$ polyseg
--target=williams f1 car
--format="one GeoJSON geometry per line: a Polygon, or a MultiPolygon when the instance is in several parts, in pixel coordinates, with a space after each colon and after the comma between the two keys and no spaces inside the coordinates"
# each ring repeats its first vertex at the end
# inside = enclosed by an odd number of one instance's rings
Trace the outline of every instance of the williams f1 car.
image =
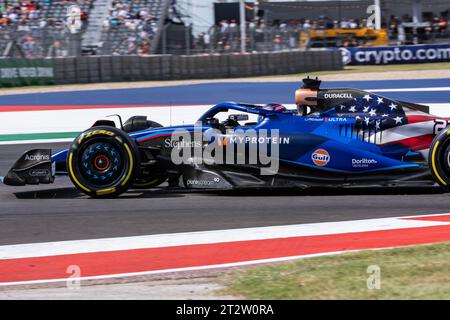
{"type": "Polygon", "coordinates": [[[437,184],[446,190],[450,191],[450,128],[447,119],[431,115],[427,106],[391,99],[369,92],[353,89],[320,89],[321,80],[308,78],[303,80],[303,86],[295,92],[296,108],[288,109],[281,105],[255,105],[229,102],[217,104],[201,116],[197,124],[172,127],[164,127],[142,116],[134,116],[117,129],[114,121],[100,120],[76,138],[68,149],[55,152],[45,149],[30,150],[21,156],[4,178],[4,184],[14,186],[52,183],[57,175],[68,175],[75,186],[82,192],[92,197],[101,198],[118,196],[131,188],[153,188],[169,180],[169,186],[208,189],[249,188],[305,188],[317,186],[338,187],[365,186],[428,186],[437,184]],[[238,148],[244,146],[237,154],[244,157],[244,161],[217,161],[217,157],[209,161],[196,161],[196,151],[181,163],[174,161],[173,154],[180,146],[205,150],[212,141],[210,135],[212,130],[219,133],[219,137],[214,137],[217,146],[238,148]],[[268,165],[259,159],[252,162],[250,150],[254,144],[272,150],[276,145],[279,165],[271,174],[262,174],[260,170],[268,165]],[[193,139],[180,138],[177,134],[181,131],[187,132],[193,139]],[[200,125],[201,140],[194,138],[196,128],[200,125]],[[257,135],[242,140],[242,135],[251,131],[257,135]],[[272,134],[261,139],[262,130],[272,134]]]}

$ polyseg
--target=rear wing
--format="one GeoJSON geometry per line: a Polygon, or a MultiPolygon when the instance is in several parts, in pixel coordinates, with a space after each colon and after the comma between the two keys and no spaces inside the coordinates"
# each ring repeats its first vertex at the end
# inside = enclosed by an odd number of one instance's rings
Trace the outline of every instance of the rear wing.
{"type": "Polygon", "coordinates": [[[397,101],[405,107],[407,107],[407,108],[423,112],[428,114],[430,113],[430,109],[429,106],[418,104],[402,101],[397,101]]]}

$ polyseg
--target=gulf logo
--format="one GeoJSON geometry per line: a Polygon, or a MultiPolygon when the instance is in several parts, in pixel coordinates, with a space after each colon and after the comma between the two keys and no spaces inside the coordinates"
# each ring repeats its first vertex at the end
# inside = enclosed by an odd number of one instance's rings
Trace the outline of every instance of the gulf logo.
{"type": "Polygon", "coordinates": [[[329,154],[326,150],[322,149],[317,149],[319,150],[314,151],[311,157],[312,160],[315,165],[320,166],[325,166],[329,163],[330,159],[330,155],[329,154]]]}

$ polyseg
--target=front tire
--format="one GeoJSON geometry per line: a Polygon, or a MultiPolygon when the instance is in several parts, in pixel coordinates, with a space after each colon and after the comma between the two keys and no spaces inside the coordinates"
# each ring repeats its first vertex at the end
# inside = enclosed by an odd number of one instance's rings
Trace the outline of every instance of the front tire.
{"type": "Polygon", "coordinates": [[[116,128],[100,126],[91,128],[86,131],[76,138],[69,149],[67,161],[68,174],[74,185],[82,192],[94,198],[107,198],[116,197],[125,192],[132,186],[138,172],[139,166],[139,154],[135,141],[130,138],[126,133],[116,128]]]}
{"type": "Polygon", "coordinates": [[[432,143],[430,148],[429,159],[429,164],[433,178],[440,186],[448,192],[450,192],[450,128],[448,127],[435,137],[432,143]]]}

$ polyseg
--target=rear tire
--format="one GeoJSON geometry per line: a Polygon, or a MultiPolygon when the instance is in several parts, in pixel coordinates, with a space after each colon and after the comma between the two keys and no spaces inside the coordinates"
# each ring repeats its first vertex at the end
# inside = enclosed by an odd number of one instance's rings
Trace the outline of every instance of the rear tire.
{"type": "Polygon", "coordinates": [[[156,164],[151,166],[141,168],[141,172],[139,176],[137,176],[133,184],[133,188],[138,189],[147,189],[156,187],[160,185],[165,182],[168,178],[168,174],[165,168],[160,164],[156,164]]]}
{"type": "Polygon", "coordinates": [[[76,138],[69,149],[67,161],[67,165],[69,176],[75,186],[82,192],[94,198],[107,198],[116,197],[125,192],[130,188],[135,180],[139,167],[139,154],[135,141],[129,137],[126,133],[118,129],[110,127],[101,126],[91,128],[86,131],[76,138]]]}
{"type": "Polygon", "coordinates": [[[450,192],[450,128],[448,127],[435,137],[432,143],[430,148],[429,159],[429,164],[432,176],[435,181],[444,189],[448,192],[450,192]]]}
{"type": "Polygon", "coordinates": [[[167,174],[161,174],[158,176],[154,176],[143,178],[137,178],[133,184],[132,188],[139,189],[148,189],[156,187],[160,185],[165,182],[168,178],[167,174]]]}

